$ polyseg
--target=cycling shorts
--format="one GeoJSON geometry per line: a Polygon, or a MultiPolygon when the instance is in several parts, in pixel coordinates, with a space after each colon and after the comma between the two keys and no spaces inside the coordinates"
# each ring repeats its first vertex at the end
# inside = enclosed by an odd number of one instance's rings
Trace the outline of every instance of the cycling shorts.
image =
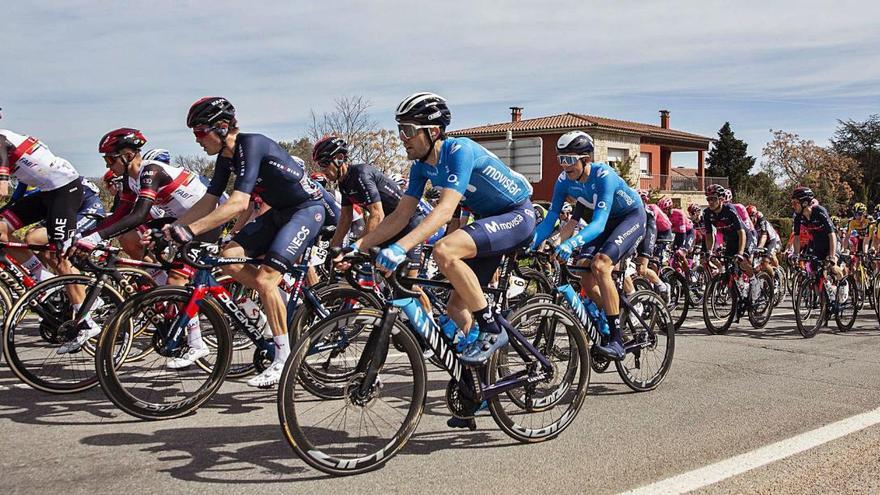
{"type": "Polygon", "coordinates": [[[693,229],[692,229],[682,233],[675,233],[672,248],[673,246],[673,250],[683,249],[689,251],[693,248],[695,240],[695,233],[693,229]]]}
{"type": "Polygon", "coordinates": [[[62,242],[72,238],[76,230],[78,209],[82,203],[83,193],[83,187],[79,177],[62,187],[48,191],[41,191],[24,197],[5,208],[0,215],[14,230],[45,220],[50,242],[62,242]]]}
{"type": "MultiPolygon", "coordinates": [[[[737,235],[729,238],[725,235],[724,242],[725,247],[723,253],[726,256],[734,256],[738,253],[739,239],[737,235]]],[[[750,257],[756,247],[756,242],[754,238],[748,230],[746,230],[746,245],[743,253],[745,257],[750,257]]]]}
{"type": "Polygon", "coordinates": [[[635,254],[646,234],[646,213],[644,208],[638,208],[621,217],[608,220],[604,231],[600,236],[583,247],[581,252],[584,257],[591,257],[597,254],[605,254],[616,264],[630,254],[635,254]]]}
{"type": "Polygon", "coordinates": [[[646,221],[645,233],[637,251],[637,256],[647,258],[653,256],[657,235],[656,222],[651,220],[646,221]]]}
{"type": "Polygon", "coordinates": [[[477,219],[461,229],[473,239],[477,249],[477,256],[465,261],[474,272],[482,285],[488,284],[499,265],[503,255],[529,243],[535,230],[535,214],[531,202],[527,200],[504,213],[477,219]]]}
{"type": "Polygon", "coordinates": [[[322,201],[312,200],[296,206],[279,209],[271,209],[248,224],[234,236],[233,241],[242,246],[249,256],[259,256],[265,254],[265,264],[283,273],[289,271],[298,261],[307,248],[312,245],[325,221],[326,209],[322,201]]]}

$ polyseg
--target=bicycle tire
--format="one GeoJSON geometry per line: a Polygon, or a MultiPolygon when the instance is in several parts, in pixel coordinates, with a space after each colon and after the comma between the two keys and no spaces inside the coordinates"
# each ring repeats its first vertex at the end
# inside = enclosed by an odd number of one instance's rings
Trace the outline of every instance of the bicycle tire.
{"type": "MultiPolygon", "coordinates": [[[[510,316],[509,323],[515,328],[539,319],[541,329],[534,333],[544,339],[537,342],[537,347],[554,365],[555,372],[553,376],[495,396],[488,400],[488,407],[495,422],[504,433],[521,443],[537,443],[555,438],[573,422],[583,405],[588,389],[591,369],[589,345],[577,319],[565,308],[551,303],[539,302],[525,306],[510,316]],[[573,347],[562,350],[560,342],[565,338],[573,347]],[[548,421],[547,415],[552,412],[560,412],[557,418],[548,421]],[[503,405],[509,401],[516,408],[509,412],[503,405]],[[563,374],[559,372],[560,364],[568,364],[563,374]],[[570,399],[565,407],[560,407],[564,399],[570,399]],[[563,332],[557,332],[559,323],[563,325],[563,332]],[[549,384],[545,390],[538,388],[549,384]]],[[[486,373],[490,385],[505,377],[523,370],[512,371],[514,367],[528,369],[530,365],[523,363],[517,348],[518,342],[512,342],[494,353],[487,362],[486,373]],[[518,359],[518,363],[513,363],[512,359],[518,359]]]]}
{"type": "Polygon", "coordinates": [[[403,350],[388,356],[380,371],[379,382],[383,386],[372,386],[368,397],[362,398],[356,396],[357,374],[346,389],[352,393],[341,400],[315,400],[302,385],[302,377],[307,370],[303,365],[310,355],[309,350],[322,340],[346,319],[360,318],[376,327],[381,324],[383,313],[372,309],[358,309],[334,316],[319,324],[317,329],[299,340],[284,368],[278,387],[278,414],[284,437],[297,455],[310,466],[325,473],[336,476],[364,473],[381,467],[403,448],[417,427],[424,410],[427,385],[427,376],[421,348],[409,329],[399,319],[394,322],[390,342],[381,344],[403,350]],[[364,415],[378,408],[384,408],[384,418],[395,418],[394,424],[384,421],[392,426],[387,440],[374,434],[369,447],[367,439],[355,439],[347,432],[340,432],[349,416],[364,415]],[[384,399],[389,393],[410,387],[412,392],[403,391],[397,402],[409,401],[398,409],[384,399]],[[320,426],[320,421],[312,426],[311,413],[320,418],[333,417],[341,422],[336,428],[332,423],[326,427],[320,426]],[[328,417],[324,411],[335,408],[347,409],[345,416],[337,417],[332,411],[328,417]],[[412,377],[412,386],[401,385],[399,381],[412,377]],[[341,446],[343,442],[352,442],[356,447],[341,446]],[[341,440],[332,439],[334,433],[339,433],[341,440]],[[392,374],[389,369],[401,371],[392,374]],[[401,415],[400,428],[396,426],[401,415]]]}
{"type": "Polygon", "coordinates": [[[736,315],[737,307],[739,302],[738,292],[734,286],[732,292],[727,286],[728,281],[726,273],[722,273],[712,277],[704,294],[703,301],[703,317],[707,330],[714,335],[723,335],[727,333],[736,315]],[[728,314],[723,317],[719,317],[719,323],[717,326],[712,320],[713,316],[718,317],[717,308],[723,301],[729,301],[730,308],[728,314]],[[722,292],[727,291],[726,297],[722,292]]]}
{"type": "Polygon", "coordinates": [[[810,279],[802,277],[797,292],[793,297],[793,306],[795,315],[795,319],[798,330],[804,338],[813,338],[826,320],[827,310],[827,302],[825,296],[818,288],[815,281],[810,279]],[[801,310],[807,310],[806,317],[807,319],[815,310],[816,324],[809,324],[805,322],[805,316],[801,310]]]}
{"type": "Polygon", "coordinates": [[[750,302],[748,312],[748,318],[753,327],[757,329],[763,328],[769,322],[774,306],[775,295],[774,290],[775,284],[771,276],[764,272],[759,272],[754,275],[760,280],[761,286],[761,294],[758,302],[750,302]],[[763,307],[756,303],[763,303],[767,306],[763,307]]]}
{"type": "Polygon", "coordinates": [[[615,361],[615,366],[623,382],[633,391],[642,392],[653,390],[659,386],[668,374],[673,362],[676,328],[664,302],[657,294],[651,291],[638,291],[629,297],[630,307],[623,306],[620,317],[621,325],[621,333],[624,339],[624,348],[630,348],[622,360],[615,361]],[[650,374],[634,373],[633,370],[642,371],[645,363],[651,361],[658,363],[650,374]],[[631,318],[632,309],[641,309],[640,315],[651,328],[645,329],[636,318],[631,318]],[[665,342],[661,355],[656,351],[661,342],[665,342]]]}
{"type": "MultiPolygon", "coordinates": [[[[145,420],[159,420],[176,418],[192,413],[211,398],[223,383],[230,363],[232,350],[231,333],[225,317],[217,302],[209,296],[201,301],[198,314],[204,315],[214,331],[217,346],[210,374],[201,369],[209,359],[203,357],[201,366],[194,366],[170,371],[171,380],[163,380],[167,367],[155,377],[147,376],[147,371],[121,369],[126,364],[143,368],[166,358],[157,349],[152,353],[153,360],[123,361],[115,365],[111,357],[114,353],[112,343],[117,341],[121,332],[134,332],[125,322],[138,321],[137,314],[148,307],[155,311],[162,311],[159,319],[167,314],[172,322],[180,307],[190,301],[193,287],[163,286],[126,301],[101,336],[95,360],[99,383],[109,399],[126,414],[145,420]],[[151,392],[174,393],[170,389],[173,384],[179,383],[181,387],[188,382],[190,376],[195,376],[194,382],[198,381],[200,375],[207,375],[207,380],[181,400],[160,403],[152,402],[151,392]],[[146,393],[150,400],[135,395],[134,391],[146,393]]],[[[150,345],[157,346],[162,342],[155,343],[155,330],[140,332],[141,338],[150,338],[150,345]]],[[[168,319],[157,322],[149,321],[154,325],[169,323],[168,319]]],[[[207,333],[203,323],[202,328],[203,336],[207,333]]]]}
{"type": "MultiPolygon", "coordinates": [[[[93,364],[96,339],[90,339],[78,351],[61,354],[57,353],[58,345],[76,337],[77,330],[71,326],[73,314],[66,314],[71,308],[65,287],[69,285],[82,285],[93,288],[96,284],[96,279],[86,274],[73,274],[54,277],[35,285],[13,304],[8,313],[3,326],[3,353],[10,368],[17,377],[32,388],[54,394],[70,394],[85,391],[97,385],[98,381],[93,364]],[[35,327],[27,325],[25,319],[30,312],[41,319],[35,327]],[[46,301],[57,295],[68,301],[63,307],[58,307],[55,301],[46,301]],[[46,341],[46,331],[56,332],[60,338],[53,341],[46,341]]],[[[97,324],[102,325],[124,301],[124,297],[113,284],[103,284],[99,296],[104,303],[102,307],[94,312],[93,317],[97,324]]],[[[114,359],[121,359],[117,354],[114,359]]]]}

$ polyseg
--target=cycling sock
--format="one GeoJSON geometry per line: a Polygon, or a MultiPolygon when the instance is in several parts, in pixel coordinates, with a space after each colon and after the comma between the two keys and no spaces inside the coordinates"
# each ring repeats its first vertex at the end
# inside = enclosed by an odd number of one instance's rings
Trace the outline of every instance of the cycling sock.
{"type": "Polygon", "coordinates": [[[46,269],[39,259],[34,255],[20,265],[34,278],[39,282],[52,278],[54,274],[46,269]]]}
{"type": "Polygon", "coordinates": [[[496,334],[501,332],[501,329],[493,314],[492,309],[487,305],[486,307],[473,313],[475,319],[482,332],[492,333],[496,334]]]}
{"type": "Polygon", "coordinates": [[[620,322],[619,314],[614,315],[607,315],[607,320],[609,328],[610,338],[610,342],[620,342],[622,341],[619,328],[620,322]]]}
{"type": "Polygon", "coordinates": [[[205,344],[202,338],[199,317],[196,315],[188,321],[186,326],[187,330],[187,340],[189,348],[197,349],[205,348],[205,344]]]}
{"type": "MultiPolygon", "coordinates": [[[[82,319],[83,322],[87,324],[88,327],[92,328],[98,325],[92,318],[91,314],[86,314],[82,319]]],[[[71,304],[76,316],[80,316],[80,312],[81,304],[71,304]]]]}
{"type": "Polygon", "coordinates": [[[289,338],[287,334],[275,336],[274,335],[273,339],[275,347],[275,357],[274,362],[285,362],[290,354],[289,342],[289,338]]]}

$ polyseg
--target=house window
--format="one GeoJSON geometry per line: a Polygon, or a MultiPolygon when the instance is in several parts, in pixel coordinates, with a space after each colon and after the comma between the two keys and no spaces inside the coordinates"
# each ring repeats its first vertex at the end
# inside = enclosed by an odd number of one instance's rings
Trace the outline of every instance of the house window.
{"type": "Polygon", "coordinates": [[[624,149],[608,148],[607,159],[607,164],[614,166],[617,164],[614,162],[619,162],[624,161],[627,157],[628,150],[624,149]]]}
{"type": "Polygon", "coordinates": [[[650,176],[650,162],[651,154],[643,152],[640,155],[640,172],[641,176],[650,176]]]}

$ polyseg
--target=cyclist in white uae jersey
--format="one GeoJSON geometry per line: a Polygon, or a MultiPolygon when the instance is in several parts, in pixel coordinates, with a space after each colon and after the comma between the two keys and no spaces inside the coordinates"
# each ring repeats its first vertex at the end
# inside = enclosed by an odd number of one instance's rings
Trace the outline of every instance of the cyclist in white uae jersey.
{"type": "MultiPolygon", "coordinates": [[[[14,231],[22,227],[45,219],[49,242],[58,248],[56,255],[47,260],[56,273],[67,274],[79,273],[62,254],[70,245],[76,232],[77,214],[83,199],[83,184],[77,171],[68,161],[53,154],[46,145],[36,138],[0,129],[0,196],[7,196],[9,192],[10,175],[41,190],[22,198],[4,209],[0,221],[0,240],[9,241],[14,231]]],[[[83,320],[83,325],[74,341],[83,342],[100,331],[100,327],[88,314],[83,320]]],[[[85,297],[84,288],[78,285],[67,285],[67,291],[74,311],[78,311],[85,297]]],[[[32,257],[32,253],[19,252],[12,255],[21,262],[26,262],[32,257]]],[[[69,343],[65,343],[59,349],[60,353],[69,343]]]]}

